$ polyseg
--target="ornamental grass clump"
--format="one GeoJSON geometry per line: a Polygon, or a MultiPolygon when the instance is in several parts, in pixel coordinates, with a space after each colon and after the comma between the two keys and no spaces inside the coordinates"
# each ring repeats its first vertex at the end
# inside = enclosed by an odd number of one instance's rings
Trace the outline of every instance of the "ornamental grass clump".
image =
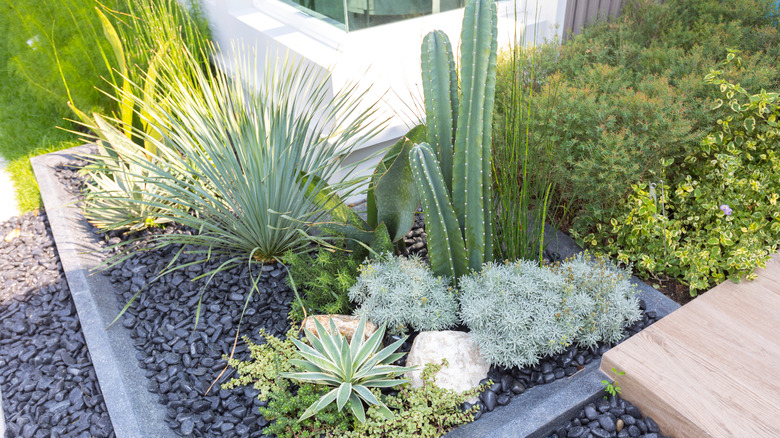
{"type": "Polygon", "coordinates": [[[360,273],[356,284],[349,290],[349,298],[359,306],[355,313],[359,315],[367,316],[370,320],[378,324],[386,324],[391,333],[405,333],[410,330],[421,331],[444,330],[457,324],[457,314],[458,306],[455,296],[455,291],[450,285],[450,280],[445,277],[438,277],[416,256],[405,258],[387,254],[382,260],[365,262],[359,269],[360,273]]]}
{"type": "Polygon", "coordinates": [[[573,343],[586,347],[593,347],[598,342],[614,342],[622,338],[622,328],[638,320],[640,313],[634,289],[629,280],[630,275],[604,259],[593,259],[587,253],[568,259],[557,266],[540,266],[534,262],[521,260],[513,263],[497,264],[486,264],[481,273],[462,278],[460,286],[461,319],[470,328],[472,337],[483,355],[493,364],[506,367],[535,365],[543,357],[559,353],[573,343]]]}
{"type": "MultiPolygon", "coordinates": [[[[103,28],[103,34],[113,50],[102,53],[110,72],[107,77],[109,93],[115,96],[115,115],[121,122],[118,130],[96,114],[89,116],[69,101],[69,105],[86,129],[94,133],[98,154],[84,156],[91,163],[84,169],[89,175],[85,184],[85,218],[101,230],[126,229],[132,231],[169,222],[158,210],[168,208],[151,206],[155,200],[166,195],[156,185],[147,183],[146,178],[134,176],[146,172],[134,164],[129,155],[141,155],[140,160],[151,160],[157,157],[156,143],[135,133],[137,129],[154,138],[161,139],[162,135],[157,131],[164,123],[148,120],[149,114],[135,108],[134,97],[141,97],[146,104],[165,105],[166,93],[155,85],[165,71],[159,64],[164,61],[174,68],[166,69],[183,76],[189,66],[188,53],[193,53],[200,68],[207,68],[205,30],[199,28],[197,19],[175,0],[139,0],[126,4],[130,11],[126,14],[106,7],[96,9],[103,28]],[[127,198],[133,198],[139,202],[127,202],[127,198]],[[118,24],[113,25],[109,15],[118,24]]],[[[63,75],[63,82],[69,80],[63,75]]]]}

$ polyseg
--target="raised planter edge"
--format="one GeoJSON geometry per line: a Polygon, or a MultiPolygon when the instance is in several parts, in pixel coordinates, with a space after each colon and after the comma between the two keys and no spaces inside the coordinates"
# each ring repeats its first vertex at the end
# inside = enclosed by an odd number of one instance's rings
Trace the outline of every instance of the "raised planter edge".
{"type": "Polygon", "coordinates": [[[88,153],[89,144],[32,158],[31,163],[39,185],[41,195],[60,259],[77,312],[85,339],[116,436],[120,438],[155,437],[169,437],[173,433],[164,422],[165,410],[157,401],[144,384],[147,380],[135,356],[136,351],[129,331],[120,324],[107,327],[118,313],[119,305],[111,283],[107,277],[92,271],[102,262],[98,256],[100,249],[76,203],[77,199],[61,185],[55,173],[56,167],[74,159],[77,154],[88,153]]]}
{"type": "MultiPolygon", "coordinates": [[[[113,287],[106,277],[91,272],[101,262],[95,253],[99,248],[76,204],[76,198],[65,191],[54,173],[55,168],[87,152],[90,145],[83,145],[69,149],[32,158],[32,163],[60,257],[110,416],[118,437],[165,437],[172,433],[163,420],[165,413],[163,408],[139,381],[143,382],[147,380],[137,363],[134,346],[127,330],[119,324],[106,328],[118,312],[118,303],[112,291],[113,287]]],[[[449,438],[484,437],[488,438],[543,437],[566,422],[568,418],[585,405],[603,396],[603,374],[599,370],[600,360],[592,362],[572,377],[532,388],[506,406],[484,414],[479,421],[467,424],[447,434],[449,438]]],[[[648,309],[656,311],[660,318],[679,308],[678,304],[635,277],[631,277],[648,309]]],[[[546,235],[552,249],[564,258],[583,251],[572,239],[559,231],[547,228],[546,235]]],[[[0,431],[3,425],[0,415],[0,431]]]]}

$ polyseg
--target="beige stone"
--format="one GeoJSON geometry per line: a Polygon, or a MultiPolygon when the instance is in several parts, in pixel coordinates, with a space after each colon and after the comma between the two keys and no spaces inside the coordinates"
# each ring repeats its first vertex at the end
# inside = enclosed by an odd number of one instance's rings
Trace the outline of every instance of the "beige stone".
{"type": "Polygon", "coordinates": [[[460,392],[468,390],[478,386],[480,381],[487,376],[490,365],[487,361],[479,352],[478,348],[473,344],[469,333],[457,331],[429,331],[418,334],[414,341],[406,362],[406,366],[419,366],[416,371],[408,372],[406,377],[411,380],[410,384],[418,388],[423,384],[421,374],[424,365],[428,363],[441,363],[443,359],[447,360],[448,366],[442,368],[435,376],[435,382],[437,386],[460,392]]]}
{"type": "MultiPolygon", "coordinates": [[[[332,314],[330,315],[315,315],[305,318],[301,326],[316,335],[318,335],[314,319],[315,317],[329,333],[330,331],[330,319],[332,318],[337,330],[350,342],[360,320],[360,317],[347,315],[332,314]]],[[[367,320],[364,332],[364,340],[371,336],[379,328],[373,323],[367,320]]]]}

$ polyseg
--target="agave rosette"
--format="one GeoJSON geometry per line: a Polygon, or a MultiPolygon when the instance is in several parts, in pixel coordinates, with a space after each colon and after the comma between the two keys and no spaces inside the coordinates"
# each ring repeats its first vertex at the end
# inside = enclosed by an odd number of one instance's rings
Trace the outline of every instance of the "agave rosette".
{"type": "Polygon", "coordinates": [[[402,357],[405,353],[394,353],[402,344],[406,338],[401,339],[379,351],[385,331],[384,325],[364,342],[366,320],[364,316],[360,321],[350,343],[339,333],[331,319],[329,332],[315,319],[318,336],[305,329],[305,337],[311,345],[295,339],[292,340],[295,344],[302,359],[291,360],[292,364],[305,371],[281,374],[283,377],[298,381],[335,387],[307,409],[298,421],[303,420],[314,415],[335,401],[340,412],[347,404],[359,422],[365,422],[365,411],[362,402],[378,406],[380,414],[389,419],[393,416],[392,412],[368,388],[391,388],[409,381],[404,379],[393,378],[415,368],[390,365],[402,357]]]}

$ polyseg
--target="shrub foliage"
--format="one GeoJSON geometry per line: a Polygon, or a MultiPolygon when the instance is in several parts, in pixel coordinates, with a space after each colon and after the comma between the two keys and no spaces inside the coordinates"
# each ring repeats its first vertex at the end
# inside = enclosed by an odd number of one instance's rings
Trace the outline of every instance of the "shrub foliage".
{"type": "MultiPolygon", "coordinates": [[[[689,169],[683,180],[663,192],[654,186],[653,193],[646,184],[635,185],[619,216],[612,220],[611,226],[600,228],[585,239],[596,243],[605,242],[608,251],[624,262],[630,261],[649,273],[664,273],[684,279],[690,286],[692,295],[726,279],[755,278],[754,269],[763,265],[776,252],[780,236],[780,177],[780,159],[777,154],[780,137],[778,122],[780,115],[780,95],[764,91],[754,94],[723,78],[723,69],[718,69],[707,76],[707,82],[719,90],[722,95],[716,105],[725,109],[728,115],[718,121],[712,132],[683,163],[689,169]]],[[[726,63],[739,62],[739,58],[732,52],[726,63]]]]}
{"type": "Polygon", "coordinates": [[[289,252],[285,257],[285,261],[288,265],[288,274],[298,290],[303,292],[301,296],[301,303],[297,300],[293,301],[290,316],[293,320],[302,321],[304,317],[303,307],[308,314],[349,314],[353,311],[348,295],[349,289],[355,284],[361,260],[355,252],[349,253],[321,248],[317,254],[297,253],[289,252]]]}
{"type": "MultiPolygon", "coordinates": [[[[709,200],[683,201],[683,193],[703,193],[702,188],[735,187],[729,171],[712,173],[722,152],[701,152],[701,145],[724,133],[718,120],[737,119],[727,104],[713,107],[712,102],[722,98],[720,90],[703,80],[711,70],[719,70],[719,78],[746,90],[775,92],[780,88],[778,11],[773,0],[634,0],[625,3],[621,16],[611,21],[591,25],[562,45],[553,42],[526,53],[535,56],[534,71],[512,76],[508,63],[500,63],[496,96],[511,92],[513,80],[534,91],[522,93],[530,115],[527,122],[533,164],[529,177],[543,182],[551,178],[557,183],[553,205],[561,206],[552,215],[582,244],[616,253],[621,250],[647,274],[665,273],[691,285],[692,293],[728,277],[749,274],[777,240],[768,232],[752,233],[751,242],[743,238],[745,245],[725,243],[714,253],[709,233],[716,234],[714,227],[706,225],[704,214],[682,205],[687,202],[717,206],[727,201],[709,200]],[[636,210],[632,217],[648,214],[637,211],[652,198],[649,187],[662,181],[668,192],[665,198],[667,210],[677,223],[660,223],[654,213],[655,228],[666,228],[667,238],[679,240],[675,249],[636,223],[627,223],[626,203],[636,210]],[[734,63],[723,64],[729,49],[738,50],[742,68],[734,63]],[[683,208],[691,217],[679,215],[683,208]]],[[[742,156],[737,160],[730,160],[728,166],[738,174],[750,175],[758,164],[742,156]]],[[[741,225],[750,231],[750,224],[734,216],[719,219],[741,225]]],[[[513,109],[501,106],[502,99],[498,99],[496,120],[513,109]]],[[[768,178],[778,179],[768,163],[760,171],[768,178]]],[[[497,135],[495,149],[507,148],[506,140],[497,135]]],[[[745,198],[747,213],[759,215],[745,198]]],[[[717,191],[712,196],[725,199],[732,195],[717,191]]],[[[708,211],[715,220],[718,209],[708,211]]]]}

